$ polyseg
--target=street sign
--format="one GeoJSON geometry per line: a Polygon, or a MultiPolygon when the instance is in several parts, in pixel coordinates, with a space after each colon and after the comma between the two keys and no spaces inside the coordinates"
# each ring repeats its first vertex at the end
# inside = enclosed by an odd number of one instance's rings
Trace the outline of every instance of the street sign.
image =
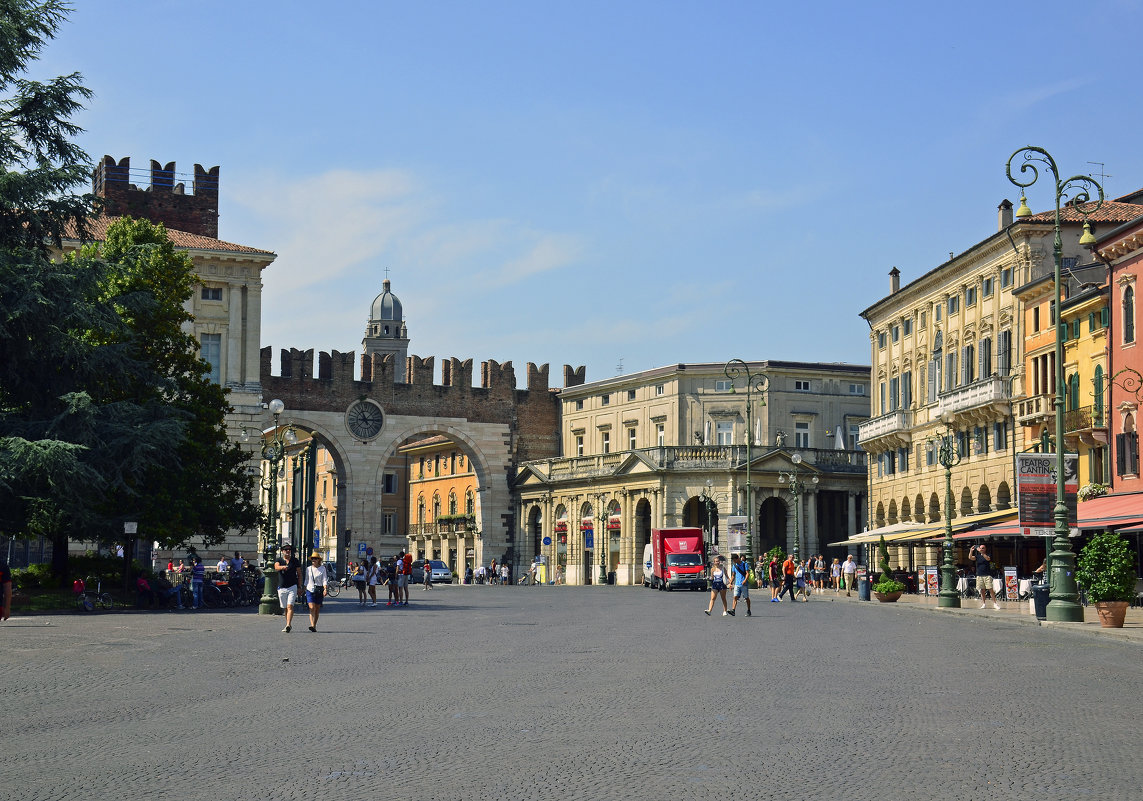
{"type": "Polygon", "coordinates": [[[593,534],[592,530],[586,530],[585,533],[585,549],[593,549],[593,534]]]}
{"type": "MultiPolygon", "coordinates": [[[[1054,532],[1054,511],[1057,499],[1056,480],[1056,453],[1019,453],[1017,457],[1018,522],[1020,527],[1036,534],[1036,529],[1051,529],[1050,533],[1054,532]]],[[[1075,527],[1077,519],[1078,454],[1064,453],[1064,489],[1069,523],[1075,527]]]]}
{"type": "Polygon", "coordinates": [[[550,536],[545,536],[543,539],[543,545],[548,546],[552,545],[552,541],[550,536]]]}
{"type": "Polygon", "coordinates": [[[361,555],[365,555],[367,551],[367,547],[365,543],[358,543],[357,552],[361,555]]]}
{"type": "Polygon", "coordinates": [[[372,556],[374,552],[372,548],[373,547],[368,547],[365,552],[368,556],[372,556]]]}
{"type": "Polygon", "coordinates": [[[320,529],[315,529],[313,533],[313,549],[316,550],[319,548],[320,529]]]}

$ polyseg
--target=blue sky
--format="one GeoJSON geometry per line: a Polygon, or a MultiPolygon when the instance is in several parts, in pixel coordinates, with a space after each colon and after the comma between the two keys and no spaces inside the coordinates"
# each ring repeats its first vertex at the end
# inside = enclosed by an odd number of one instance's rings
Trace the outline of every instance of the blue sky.
{"type": "MultiPolygon", "coordinates": [[[[279,258],[264,274],[262,345],[359,351],[370,304],[389,268],[417,355],[514,361],[522,387],[524,362],[551,363],[554,386],[564,364],[587,364],[589,381],[675,362],[765,358],[869,364],[868,328],[857,313],[886,294],[893,265],[906,283],[996,230],[996,205],[1020,193],[1005,180],[1004,162],[1017,147],[1032,143],[1050,150],[1067,174],[1105,170],[1109,197],[1143,187],[1140,110],[1127,83],[1143,16],[1139,2],[1005,4],[696,2],[450,3],[82,0],[33,73],[37,77],[78,70],[97,95],[77,120],[86,130],[80,141],[95,161],[106,153],[146,169],[151,157],[189,173],[195,163],[221,166],[220,238],[277,252],[279,258]]],[[[1047,187],[1036,187],[1028,197],[1037,212],[1051,203],[1047,187]]]]}

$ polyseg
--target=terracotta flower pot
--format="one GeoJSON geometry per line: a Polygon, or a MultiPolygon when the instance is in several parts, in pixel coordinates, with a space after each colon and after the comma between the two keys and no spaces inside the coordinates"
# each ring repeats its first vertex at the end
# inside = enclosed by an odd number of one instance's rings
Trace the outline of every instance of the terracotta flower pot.
{"type": "Polygon", "coordinates": [[[900,598],[904,591],[899,591],[888,593],[884,593],[873,591],[873,596],[880,602],[886,603],[891,602],[895,602],[900,598]]]}
{"type": "Polygon", "coordinates": [[[1123,627],[1126,613],[1128,606],[1128,602],[1124,601],[1105,601],[1095,603],[1096,610],[1100,621],[1101,627],[1108,628],[1119,628],[1123,627]]]}

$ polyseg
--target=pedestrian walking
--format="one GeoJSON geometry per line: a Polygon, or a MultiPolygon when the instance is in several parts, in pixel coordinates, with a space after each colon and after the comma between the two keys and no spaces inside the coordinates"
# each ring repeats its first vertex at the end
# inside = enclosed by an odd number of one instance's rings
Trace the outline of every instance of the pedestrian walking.
{"type": "Polygon", "coordinates": [[[280,605],[284,612],[285,618],[285,625],[282,631],[288,634],[291,630],[294,607],[297,599],[302,591],[302,573],[300,560],[295,557],[292,545],[287,543],[281,547],[281,556],[275,560],[274,569],[278,577],[278,596],[280,605]]]}
{"type": "Polygon", "coordinates": [[[808,601],[809,597],[809,589],[811,580],[809,571],[807,567],[807,562],[803,561],[798,563],[795,573],[795,580],[796,592],[795,596],[800,595],[803,601],[808,601]]]}
{"type": "Polygon", "coordinates": [[[510,571],[507,563],[502,563],[500,567],[500,581],[502,586],[508,586],[510,583],[510,571]]]}
{"type": "Polygon", "coordinates": [[[780,602],[781,580],[781,564],[778,560],[776,555],[773,555],[768,565],[768,577],[772,595],[771,602],[780,602]]]}
{"type": "Polygon", "coordinates": [[[322,556],[318,551],[314,551],[310,558],[310,563],[305,572],[305,584],[306,600],[309,608],[310,632],[316,632],[316,627],[320,614],[328,581],[328,574],[322,562],[322,556]]]}
{"type": "Polygon", "coordinates": [[[854,586],[856,575],[856,570],[857,566],[855,562],[852,554],[848,554],[845,563],[841,566],[845,581],[846,596],[850,597],[854,586]]]}
{"type": "Polygon", "coordinates": [[[788,594],[791,602],[796,601],[795,594],[795,577],[797,570],[797,565],[792,556],[788,555],[786,559],[782,564],[782,570],[783,584],[778,596],[779,602],[782,596],[788,594]]]}
{"type": "Polygon", "coordinates": [[[830,577],[831,585],[837,595],[838,591],[839,593],[841,573],[841,565],[839,559],[835,557],[830,568],[830,577]]]}
{"type": "Polygon", "coordinates": [[[734,585],[734,591],[730,614],[734,615],[738,603],[740,599],[744,600],[746,605],[746,616],[751,616],[751,605],[749,595],[749,568],[746,560],[738,554],[732,554],[732,567],[731,572],[734,585]]]}
{"type": "Polygon", "coordinates": [[[709,616],[714,606],[716,597],[721,597],[723,608],[723,617],[733,613],[728,612],[726,597],[727,584],[726,577],[721,557],[716,557],[711,570],[711,592],[708,607],[704,614],[709,616]]]}
{"type": "Polygon", "coordinates": [[[422,568],[423,576],[422,582],[423,586],[423,591],[432,589],[432,567],[431,560],[425,560],[422,568]]]}
{"type": "Polygon", "coordinates": [[[825,564],[824,555],[820,554],[814,558],[813,567],[813,573],[814,587],[820,592],[824,590],[825,570],[825,564]]]}

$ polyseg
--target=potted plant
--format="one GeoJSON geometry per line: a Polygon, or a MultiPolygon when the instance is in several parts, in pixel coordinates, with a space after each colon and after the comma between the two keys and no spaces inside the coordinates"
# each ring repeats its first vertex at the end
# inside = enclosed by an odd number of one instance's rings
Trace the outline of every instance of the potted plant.
{"type": "Polygon", "coordinates": [[[879,581],[871,587],[872,594],[876,597],[879,602],[894,602],[898,600],[906,588],[904,584],[892,578],[890,571],[889,558],[886,544],[883,534],[879,541],[879,562],[880,574],[879,581]]]}
{"type": "Polygon", "coordinates": [[[1093,537],[1080,553],[1077,564],[1076,577],[1085,590],[1088,600],[1094,602],[1102,627],[1122,627],[1128,604],[1134,597],[1136,580],[1133,560],[1126,541],[1120,535],[1110,532],[1100,532],[1093,537]]]}

